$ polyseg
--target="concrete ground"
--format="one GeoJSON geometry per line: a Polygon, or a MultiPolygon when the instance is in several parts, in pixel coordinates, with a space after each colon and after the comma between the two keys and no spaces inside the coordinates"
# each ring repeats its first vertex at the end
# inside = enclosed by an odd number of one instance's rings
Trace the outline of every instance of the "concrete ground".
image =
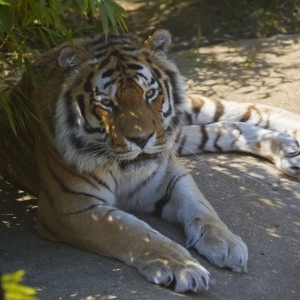
{"type": "MultiPolygon", "coordinates": [[[[35,287],[38,291],[38,298],[45,300],[68,299],[184,299],[263,299],[282,300],[300,299],[300,183],[282,174],[268,162],[254,157],[237,154],[206,154],[199,157],[191,156],[184,159],[186,165],[191,172],[202,191],[231,230],[242,237],[249,247],[249,262],[248,273],[238,274],[212,266],[203,258],[192,252],[210,272],[217,282],[208,292],[179,294],[147,282],[135,269],[116,261],[62,244],[57,244],[40,239],[37,233],[35,221],[37,200],[4,180],[0,180],[0,268],[2,273],[13,272],[21,268],[26,270],[25,284],[35,287]]],[[[175,53],[175,59],[187,79],[189,89],[209,96],[213,95],[239,102],[248,101],[274,105],[300,114],[300,36],[277,36],[272,38],[240,41],[235,44],[220,45],[202,48],[197,50],[175,53]]],[[[184,237],[182,229],[152,216],[137,215],[156,229],[184,246],[184,237]]]]}

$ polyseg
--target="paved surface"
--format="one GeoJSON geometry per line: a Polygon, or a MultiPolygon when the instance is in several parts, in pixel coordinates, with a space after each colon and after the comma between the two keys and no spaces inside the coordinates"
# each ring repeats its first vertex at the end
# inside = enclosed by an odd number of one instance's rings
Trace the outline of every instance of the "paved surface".
{"type": "MultiPolygon", "coordinates": [[[[5,181],[0,181],[0,268],[5,274],[23,268],[27,271],[25,283],[37,288],[39,298],[45,300],[68,299],[210,299],[264,299],[281,300],[300,299],[300,187],[298,182],[280,173],[269,163],[250,156],[244,156],[236,154],[211,154],[198,157],[193,156],[185,158],[185,162],[202,191],[231,230],[242,237],[249,247],[249,269],[247,274],[237,274],[214,267],[204,259],[191,252],[211,273],[217,283],[207,292],[200,293],[176,294],[164,288],[148,283],[135,269],[113,260],[61,244],[57,244],[40,239],[37,233],[35,222],[36,208],[36,200],[5,181]]],[[[240,102],[248,101],[271,104],[300,113],[300,36],[278,36],[266,39],[239,41],[240,47],[236,49],[221,45],[199,49],[198,53],[188,51],[176,53],[175,57],[188,80],[189,87],[206,95],[214,95],[240,102]],[[257,50],[255,61],[249,69],[245,69],[245,61],[253,56],[257,50]]],[[[184,244],[183,229],[151,216],[138,215],[156,229],[179,243],[184,244]]]]}

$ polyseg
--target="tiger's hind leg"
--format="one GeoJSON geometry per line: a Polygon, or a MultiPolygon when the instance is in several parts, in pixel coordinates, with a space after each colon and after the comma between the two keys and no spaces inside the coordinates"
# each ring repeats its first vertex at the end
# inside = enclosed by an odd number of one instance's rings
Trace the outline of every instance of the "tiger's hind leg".
{"type": "Polygon", "coordinates": [[[198,125],[184,126],[177,140],[178,152],[183,155],[205,152],[220,152],[237,151],[251,153],[266,158],[275,164],[278,169],[287,174],[296,178],[300,178],[300,151],[298,141],[286,133],[280,132],[276,132],[241,122],[230,122],[224,121],[206,125],[198,125]]]}
{"type": "Polygon", "coordinates": [[[218,152],[223,151],[243,151],[261,156],[271,161],[283,172],[293,177],[300,178],[300,167],[299,146],[297,141],[300,141],[300,116],[279,108],[260,104],[246,103],[237,103],[214,98],[209,98],[198,95],[188,95],[185,116],[184,127],[176,142],[183,145],[178,147],[180,154],[200,153],[206,151],[218,152]],[[193,125],[200,125],[194,128],[193,125]]]}

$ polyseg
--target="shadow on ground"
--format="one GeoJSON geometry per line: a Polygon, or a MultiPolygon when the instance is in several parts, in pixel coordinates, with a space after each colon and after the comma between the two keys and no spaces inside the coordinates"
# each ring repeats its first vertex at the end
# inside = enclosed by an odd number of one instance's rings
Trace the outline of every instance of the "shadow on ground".
{"type": "MultiPolygon", "coordinates": [[[[222,155],[218,154],[208,154],[199,158],[192,156],[183,159],[203,192],[226,224],[248,244],[250,256],[248,274],[239,274],[214,267],[192,250],[192,253],[211,273],[216,280],[216,285],[211,287],[210,291],[201,293],[201,299],[298,299],[300,292],[299,282],[300,262],[299,244],[300,232],[300,188],[298,182],[283,175],[268,163],[253,157],[246,157],[235,154],[222,155]]],[[[199,299],[199,294],[188,293],[178,295],[164,288],[150,284],[134,269],[119,262],[62,244],[58,244],[39,239],[35,222],[37,203],[31,196],[21,192],[11,184],[2,180],[0,190],[1,229],[0,262],[2,273],[12,272],[24,267],[27,273],[25,283],[38,289],[40,299],[169,299],[192,298],[199,299]]],[[[176,225],[167,223],[155,217],[139,213],[138,216],[163,234],[184,246],[184,231],[176,225]]]]}

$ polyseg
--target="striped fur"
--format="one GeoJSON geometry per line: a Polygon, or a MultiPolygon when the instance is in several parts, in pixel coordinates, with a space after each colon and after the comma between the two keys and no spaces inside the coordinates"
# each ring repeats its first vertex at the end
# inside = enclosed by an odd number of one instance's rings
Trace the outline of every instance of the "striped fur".
{"type": "MultiPolygon", "coordinates": [[[[13,134],[3,113],[0,137],[3,141],[0,148],[0,171],[5,177],[18,183],[38,195],[38,229],[41,236],[49,240],[63,242],[104,255],[116,258],[137,268],[149,281],[170,287],[178,292],[207,290],[211,279],[208,271],[193,258],[186,249],[166,238],[132,215],[127,211],[138,211],[152,213],[165,219],[183,225],[187,238],[187,247],[193,247],[213,264],[239,272],[246,271],[248,258],[247,247],[239,237],[230,232],[201,193],[190,175],[177,157],[177,150],[181,155],[208,151],[243,151],[263,156],[275,163],[278,168],[294,177],[298,177],[300,164],[297,140],[299,117],[279,109],[249,104],[238,104],[185,94],[184,81],[175,65],[165,54],[171,43],[170,33],[165,30],[157,30],[141,44],[132,35],[109,35],[107,39],[97,36],[74,40],[74,46],[63,45],[42,56],[36,63],[37,72],[41,75],[38,89],[34,90],[25,74],[18,84],[25,102],[39,119],[26,119],[26,130],[20,128],[17,137],[13,134]]],[[[7,97],[13,102],[16,95],[7,90],[7,97]]]]}

